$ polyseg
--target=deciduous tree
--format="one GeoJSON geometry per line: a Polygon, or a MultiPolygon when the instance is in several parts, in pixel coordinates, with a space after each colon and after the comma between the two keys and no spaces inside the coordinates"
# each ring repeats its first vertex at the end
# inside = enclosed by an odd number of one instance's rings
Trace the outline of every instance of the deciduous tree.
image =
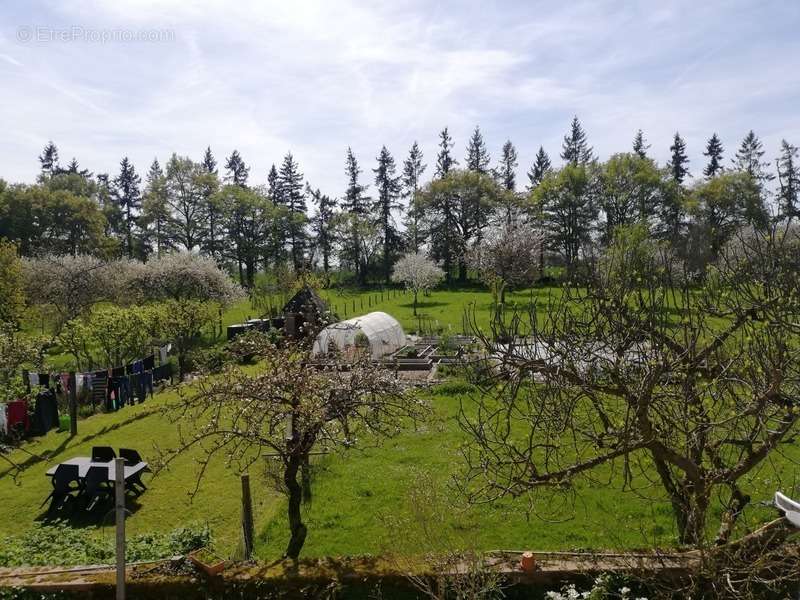
{"type": "Polygon", "coordinates": [[[286,558],[297,560],[307,537],[307,525],[303,522],[301,472],[314,452],[328,452],[370,444],[399,433],[408,423],[426,414],[426,405],[405,391],[392,373],[366,363],[354,363],[346,372],[339,370],[319,370],[306,364],[307,353],[299,349],[280,350],[263,341],[259,347],[249,343],[247,351],[263,360],[257,374],[250,374],[231,366],[217,377],[201,379],[197,386],[182,391],[179,400],[168,406],[166,411],[179,428],[180,445],[162,452],[162,466],[184,453],[196,449],[201,453],[197,483],[198,487],[209,463],[216,458],[238,472],[244,472],[267,459],[279,490],[288,496],[287,513],[290,538],[285,553],[286,558]]]}
{"type": "Polygon", "coordinates": [[[500,352],[489,334],[483,339],[489,358],[481,366],[482,390],[465,403],[459,419],[472,442],[465,450],[464,490],[473,501],[494,501],[507,496],[537,494],[532,506],[547,506],[550,494],[571,494],[573,483],[612,463],[621,465],[625,484],[641,491],[655,480],[670,502],[681,544],[702,545],[713,522],[712,498],[719,498],[722,510],[716,541],[725,543],[751,496],[749,478],[797,432],[800,415],[800,360],[796,316],[800,282],[800,240],[795,231],[786,236],[763,232],[744,237],[724,251],[713,275],[697,287],[665,247],[653,241],[642,227],[625,236],[617,236],[587,286],[567,287],[519,317],[495,322],[493,334],[510,341],[500,352]]]}
{"type": "Polygon", "coordinates": [[[408,253],[400,258],[394,266],[392,277],[393,281],[404,284],[406,288],[413,293],[413,316],[417,315],[418,296],[419,292],[425,292],[438,284],[444,277],[444,271],[422,252],[408,253]]]}

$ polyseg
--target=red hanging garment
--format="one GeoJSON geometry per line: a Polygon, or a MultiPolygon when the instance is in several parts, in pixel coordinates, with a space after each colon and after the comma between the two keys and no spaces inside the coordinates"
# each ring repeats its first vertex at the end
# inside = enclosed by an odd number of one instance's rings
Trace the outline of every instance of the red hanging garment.
{"type": "Polygon", "coordinates": [[[22,400],[12,402],[7,405],[7,422],[9,431],[16,430],[28,431],[30,427],[30,421],[27,409],[27,402],[22,400]]]}

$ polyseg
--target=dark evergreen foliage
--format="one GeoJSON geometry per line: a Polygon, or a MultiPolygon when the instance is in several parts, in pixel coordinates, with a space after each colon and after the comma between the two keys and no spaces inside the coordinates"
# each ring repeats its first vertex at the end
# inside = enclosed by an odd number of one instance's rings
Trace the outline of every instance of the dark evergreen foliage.
{"type": "Polygon", "coordinates": [[[114,200],[123,215],[124,237],[124,251],[130,259],[135,256],[134,236],[138,227],[137,219],[138,213],[141,208],[141,196],[139,187],[141,179],[127,157],[124,157],[120,164],[120,172],[113,182],[112,192],[114,200]]]}
{"type": "Polygon", "coordinates": [[[572,165],[587,164],[593,160],[593,149],[588,144],[586,134],[577,116],[575,116],[571,123],[570,132],[564,136],[561,157],[565,162],[572,165]]]}
{"type": "Polygon", "coordinates": [[[458,164],[457,160],[453,158],[451,153],[454,143],[450,135],[447,126],[440,133],[439,149],[436,166],[435,177],[440,178],[445,176],[458,164]]]}
{"type": "Polygon", "coordinates": [[[249,174],[249,169],[246,165],[238,150],[234,150],[231,155],[226,161],[225,167],[228,173],[227,174],[226,180],[235,185],[242,187],[246,187],[249,174]]]}
{"type": "Polygon", "coordinates": [[[647,158],[647,150],[652,146],[647,143],[642,130],[638,129],[635,135],[632,146],[633,152],[641,158],[647,158]]]}
{"type": "Polygon", "coordinates": [[[668,163],[668,167],[674,180],[679,184],[682,184],[685,178],[690,175],[688,167],[689,160],[686,151],[686,143],[677,131],[673,139],[673,144],[670,146],[671,158],[668,163]]]}
{"type": "Polygon", "coordinates": [[[552,165],[549,156],[544,150],[542,146],[540,146],[535,158],[534,162],[527,174],[529,181],[528,189],[532,191],[535,187],[539,185],[546,174],[552,170],[552,165]]]}
{"type": "Polygon", "coordinates": [[[403,165],[402,182],[402,195],[407,203],[405,226],[410,247],[414,252],[418,252],[425,239],[425,234],[423,230],[423,222],[424,212],[419,197],[422,176],[427,166],[423,162],[423,154],[415,140],[403,165]]]}
{"type": "Polygon", "coordinates": [[[400,177],[395,175],[396,171],[395,161],[388,149],[383,146],[377,159],[377,166],[373,171],[375,175],[376,196],[374,208],[380,230],[383,260],[382,270],[385,283],[390,283],[391,273],[392,257],[397,254],[401,246],[401,239],[394,222],[393,212],[401,208],[401,204],[398,201],[401,190],[400,177]]]}
{"type": "Polygon", "coordinates": [[[707,143],[706,149],[703,154],[709,158],[709,162],[702,172],[707,177],[713,177],[720,173],[723,169],[722,162],[724,149],[718,136],[715,132],[707,143]]]}

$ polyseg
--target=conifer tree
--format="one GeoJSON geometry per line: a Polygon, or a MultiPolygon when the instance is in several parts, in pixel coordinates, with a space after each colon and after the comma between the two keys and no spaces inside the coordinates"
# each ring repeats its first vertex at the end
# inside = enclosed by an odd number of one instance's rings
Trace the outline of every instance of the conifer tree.
{"type": "Polygon", "coordinates": [[[751,129],[743,140],[738,151],[733,161],[735,169],[746,173],[755,180],[762,186],[767,182],[775,178],[774,176],[766,170],[770,167],[769,162],[761,160],[765,153],[762,142],[751,129]]]}
{"type": "Polygon", "coordinates": [[[154,159],[146,176],[145,190],[143,200],[142,223],[148,242],[154,245],[157,257],[161,257],[163,252],[173,246],[169,234],[169,223],[171,215],[167,201],[166,180],[164,173],[157,159],[154,159]]]}
{"type": "Polygon", "coordinates": [[[674,135],[673,144],[670,146],[671,158],[668,163],[668,167],[673,178],[678,184],[682,184],[686,176],[690,174],[688,168],[689,159],[686,153],[686,143],[677,131],[674,135]]]}
{"type": "Polygon", "coordinates": [[[268,193],[273,202],[277,204],[280,200],[279,177],[275,164],[273,163],[268,173],[267,179],[268,185],[268,193]]]}
{"type": "Polygon", "coordinates": [[[383,259],[383,274],[385,283],[389,284],[391,280],[392,255],[398,252],[400,248],[400,238],[394,222],[393,211],[401,208],[398,198],[401,190],[400,177],[395,175],[396,171],[395,159],[384,145],[377,158],[377,166],[373,171],[375,175],[376,197],[374,208],[374,212],[377,216],[380,230],[383,259]]]}
{"type": "Polygon", "coordinates": [[[527,174],[529,181],[528,190],[532,191],[539,185],[546,174],[552,170],[552,165],[549,156],[544,150],[542,146],[540,146],[535,158],[534,162],[527,174]]]}
{"type": "Polygon", "coordinates": [[[575,166],[581,164],[587,164],[593,160],[593,149],[588,144],[586,134],[577,116],[575,116],[571,123],[570,132],[564,136],[561,157],[566,163],[575,166]]]}
{"type": "Polygon", "coordinates": [[[286,208],[288,221],[288,242],[291,248],[292,261],[295,271],[299,271],[304,267],[305,257],[305,245],[306,201],[303,183],[303,174],[300,170],[298,165],[290,151],[285,156],[278,174],[277,187],[279,191],[280,204],[286,208]]]}
{"type": "Polygon", "coordinates": [[[365,192],[367,188],[359,182],[359,177],[362,171],[352,150],[349,146],[346,155],[345,173],[347,177],[347,187],[341,204],[342,212],[347,216],[346,233],[347,239],[344,244],[344,256],[351,260],[354,267],[359,284],[364,285],[366,281],[367,269],[366,258],[362,249],[362,226],[369,221],[369,199],[365,192]]]}
{"type": "Polygon", "coordinates": [[[124,233],[124,251],[130,259],[135,256],[134,235],[138,226],[137,219],[141,204],[141,196],[139,186],[142,181],[128,157],[124,157],[120,164],[120,172],[113,182],[112,194],[115,201],[122,213],[124,233]]]}
{"type": "Polygon", "coordinates": [[[64,170],[58,169],[58,172],[61,172],[69,174],[75,174],[79,175],[85,179],[89,179],[92,177],[92,173],[87,169],[81,169],[77,160],[74,156],[64,170]]]}
{"type": "Polygon", "coordinates": [[[409,243],[413,252],[418,252],[425,238],[422,226],[424,214],[419,195],[421,178],[427,166],[423,162],[423,154],[415,140],[403,165],[402,182],[402,196],[408,201],[407,217],[405,223],[409,243]]]}
{"type": "Polygon", "coordinates": [[[457,160],[453,158],[451,153],[454,143],[450,135],[447,126],[440,132],[439,151],[437,157],[437,161],[435,175],[436,179],[444,177],[458,164],[457,160]]]}
{"type": "Polygon", "coordinates": [[[213,258],[219,258],[222,252],[221,246],[225,245],[219,241],[219,235],[223,218],[222,208],[219,204],[216,194],[219,188],[217,163],[209,145],[206,150],[201,164],[204,176],[201,188],[201,193],[208,230],[203,243],[204,250],[213,258]]]}
{"type": "Polygon", "coordinates": [[[507,140],[503,146],[499,165],[495,172],[496,176],[501,186],[506,190],[512,192],[516,191],[516,169],[518,165],[518,158],[516,149],[510,140],[507,140]]]}
{"type": "Polygon", "coordinates": [[[478,173],[485,174],[488,172],[490,161],[490,156],[487,149],[481,131],[477,125],[467,145],[467,153],[465,161],[465,165],[467,169],[478,173]]]}
{"type": "Polygon", "coordinates": [[[706,150],[702,153],[709,158],[709,162],[702,172],[706,177],[711,178],[720,173],[723,169],[722,162],[724,149],[716,131],[709,140],[708,139],[706,150]]]}
{"type": "MultiPolygon", "coordinates": [[[[520,207],[519,199],[516,193],[516,168],[518,165],[517,152],[511,141],[507,140],[502,148],[500,161],[498,166],[494,171],[494,176],[504,193],[499,200],[499,204],[504,209],[506,226],[510,227],[515,215],[520,207]]],[[[482,237],[480,231],[478,235],[482,237]]]]}
{"type": "Polygon", "coordinates": [[[317,208],[316,213],[312,220],[312,227],[316,245],[321,253],[322,257],[323,272],[327,275],[330,269],[330,261],[333,254],[333,249],[335,240],[334,225],[334,221],[336,205],[336,200],[331,198],[327,195],[322,194],[319,189],[313,190],[308,185],[307,193],[317,208]]]}
{"type": "Polygon", "coordinates": [[[228,181],[232,184],[242,187],[246,187],[249,174],[249,167],[247,167],[238,150],[234,150],[231,155],[226,161],[225,167],[228,172],[226,179],[228,181]]]}
{"type": "Polygon", "coordinates": [[[641,158],[647,158],[647,150],[651,147],[650,144],[647,144],[642,130],[638,129],[635,135],[632,146],[633,152],[641,158]]]}
{"type": "Polygon", "coordinates": [[[52,141],[49,141],[43,150],[42,154],[39,156],[39,160],[41,167],[41,178],[47,178],[59,172],[59,160],[58,149],[52,141]]]}
{"type": "Polygon", "coordinates": [[[781,216],[789,220],[800,216],[800,206],[798,206],[798,194],[800,190],[800,166],[797,161],[798,157],[798,147],[789,143],[784,139],[781,144],[781,153],[777,161],[777,166],[779,185],[779,207],[781,216]]]}

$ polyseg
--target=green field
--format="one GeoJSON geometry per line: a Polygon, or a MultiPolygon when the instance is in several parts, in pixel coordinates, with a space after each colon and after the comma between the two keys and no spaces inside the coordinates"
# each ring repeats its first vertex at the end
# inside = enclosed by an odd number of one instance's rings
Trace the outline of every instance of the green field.
{"type": "MultiPolygon", "coordinates": [[[[309,533],[304,552],[305,556],[374,554],[397,548],[421,552],[412,535],[398,541],[396,531],[386,527],[387,520],[410,518],[413,509],[408,492],[426,476],[438,483],[448,505],[443,529],[461,544],[484,550],[507,549],[637,548],[674,545],[676,539],[671,510],[657,486],[622,492],[621,464],[592,472],[592,481],[582,480],[572,493],[552,501],[524,497],[481,506],[468,506],[451,485],[463,466],[460,449],[466,440],[455,419],[460,402],[474,391],[468,385],[453,379],[426,393],[436,415],[429,421],[375,447],[321,457],[314,465],[312,502],[305,507],[309,533]]],[[[89,454],[92,445],[138,448],[146,458],[155,456],[155,447],[169,447],[177,442],[176,427],[156,410],[175,394],[167,390],[146,403],[111,414],[98,414],[79,422],[79,435],[71,440],[67,432],[54,432],[26,444],[12,456],[28,466],[15,482],[6,466],[0,466],[0,536],[17,533],[44,516],[39,506],[51,487],[44,473],[47,468],[70,457],[89,454]]],[[[195,482],[197,454],[182,456],[168,471],[147,482],[150,487],[133,508],[128,527],[132,533],[170,529],[192,522],[208,522],[220,546],[231,554],[239,542],[240,492],[238,477],[220,461],[213,463],[193,502],[187,497],[195,482]]],[[[258,531],[257,555],[265,560],[280,557],[287,539],[284,498],[267,486],[261,472],[251,472],[258,531]]],[[[442,327],[460,330],[462,311],[474,301],[480,322],[488,323],[491,298],[487,292],[463,291],[434,291],[420,308],[442,327]]],[[[772,496],[774,475],[780,470],[783,481],[793,481],[797,470],[793,461],[777,456],[743,484],[754,500],[742,519],[742,527],[750,527],[771,517],[773,512],[755,504],[772,496]]],[[[398,294],[371,305],[377,292],[350,295],[329,294],[332,305],[356,301],[358,314],[363,297],[366,310],[383,310],[397,317],[407,330],[415,329],[410,296],[398,294]]],[[[225,313],[225,323],[237,322],[255,313],[245,300],[225,313]]],[[[94,519],[78,518],[74,525],[111,523],[99,513],[94,519]]],[[[516,293],[509,300],[525,303],[531,293],[516,293]]],[[[708,522],[716,527],[720,510],[715,506],[708,522]]],[[[112,536],[111,527],[104,527],[99,535],[112,536]]],[[[797,459],[794,447],[787,452],[797,459]]]]}

